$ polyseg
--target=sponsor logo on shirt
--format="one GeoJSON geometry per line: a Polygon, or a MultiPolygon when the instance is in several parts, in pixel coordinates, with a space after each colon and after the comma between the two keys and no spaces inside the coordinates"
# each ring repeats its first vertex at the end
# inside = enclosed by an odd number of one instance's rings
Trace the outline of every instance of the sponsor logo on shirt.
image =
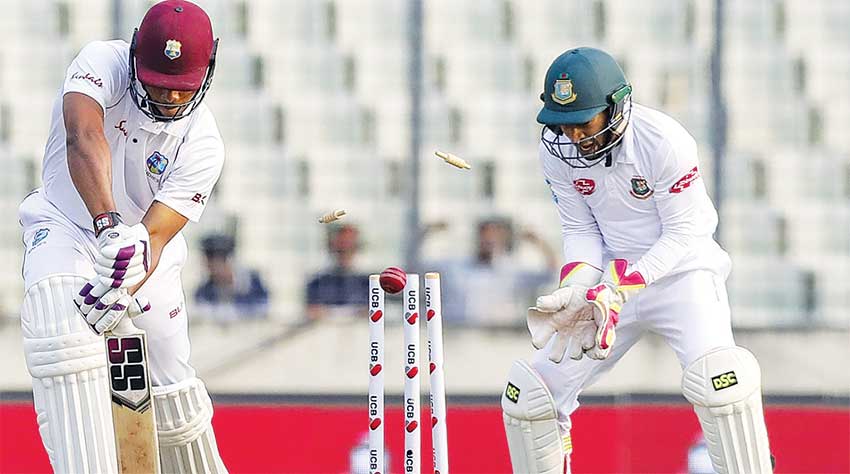
{"type": "Polygon", "coordinates": [[[580,178],[573,181],[574,187],[578,193],[587,196],[592,194],[595,190],[595,184],[594,180],[587,178],[580,178]]]}
{"type": "Polygon", "coordinates": [[[125,127],[127,120],[121,120],[121,121],[113,127],[117,129],[122,132],[125,137],[129,136],[128,135],[128,131],[125,127]]]}
{"type": "Polygon", "coordinates": [[[96,77],[88,73],[83,74],[79,72],[76,72],[71,75],[71,79],[74,80],[79,79],[86,80],[92,83],[101,89],[103,87],[103,83],[101,78],[96,77]]]}
{"type": "Polygon", "coordinates": [[[49,234],[49,228],[40,228],[35,233],[31,243],[30,248],[27,253],[31,252],[34,249],[38,246],[44,243],[49,234]]]}
{"type": "Polygon", "coordinates": [[[204,205],[205,205],[205,201],[208,196],[207,195],[203,195],[200,193],[195,193],[191,200],[194,202],[204,205]]]}
{"type": "Polygon", "coordinates": [[[631,179],[631,187],[630,194],[634,197],[638,199],[644,200],[650,197],[655,191],[649,187],[647,182],[645,178],[640,176],[636,176],[631,179]]]}
{"type": "Polygon", "coordinates": [[[182,303],[170,311],[169,312],[169,318],[172,319],[176,317],[181,313],[182,309],[182,303]]]}
{"type": "Polygon", "coordinates": [[[675,183],[673,185],[670,189],[670,193],[681,193],[684,189],[688,188],[691,184],[699,178],[699,174],[698,167],[696,166],[692,169],[675,183]]]}
{"type": "Polygon", "coordinates": [[[146,163],[147,169],[147,173],[149,177],[156,178],[164,172],[168,164],[169,160],[164,156],[157,151],[155,151],[151,156],[147,158],[146,163]]]}

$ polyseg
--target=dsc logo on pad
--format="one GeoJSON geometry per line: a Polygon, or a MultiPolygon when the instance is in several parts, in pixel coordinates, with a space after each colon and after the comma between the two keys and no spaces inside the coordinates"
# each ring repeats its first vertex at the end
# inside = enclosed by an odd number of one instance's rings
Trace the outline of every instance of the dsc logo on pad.
{"type": "Polygon", "coordinates": [[[726,373],[716,376],[711,379],[715,392],[738,384],[736,375],[734,371],[731,371],[726,373]]]}

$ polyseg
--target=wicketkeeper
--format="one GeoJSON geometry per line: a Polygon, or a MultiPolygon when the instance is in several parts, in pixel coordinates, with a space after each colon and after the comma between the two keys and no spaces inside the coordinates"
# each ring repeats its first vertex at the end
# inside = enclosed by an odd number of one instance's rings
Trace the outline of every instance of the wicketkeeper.
{"type": "Polygon", "coordinates": [[[576,48],[559,55],[547,71],[542,98],[544,105],[536,120],[543,125],[538,156],[559,213],[566,261],[558,290],[540,298],[528,314],[528,325],[536,351],[532,361],[514,361],[502,400],[505,426],[514,473],[570,473],[570,416],[578,407],[578,395],[607,371],[648,331],[661,335],[674,350],[683,368],[682,393],[694,406],[706,438],[713,466],[718,473],[762,474],[772,472],[767,433],[763,418],[759,365],[752,353],[734,344],[725,284],[731,265],[729,257],[713,239],[718,217],[700,176],[696,142],[682,126],[664,113],[631,102],[631,87],[615,60],[607,53],[593,48],[576,48]]]}

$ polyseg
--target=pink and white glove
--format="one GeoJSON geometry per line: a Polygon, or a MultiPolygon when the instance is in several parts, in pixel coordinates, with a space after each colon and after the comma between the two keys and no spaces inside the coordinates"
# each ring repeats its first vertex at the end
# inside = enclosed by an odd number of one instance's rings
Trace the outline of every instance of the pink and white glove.
{"type": "Polygon", "coordinates": [[[103,284],[111,288],[130,288],[141,282],[145,277],[150,266],[150,238],[146,228],[141,222],[131,227],[119,222],[117,224],[101,231],[97,238],[100,254],[95,257],[94,269],[103,284]]]}
{"type": "Polygon", "coordinates": [[[150,310],[151,306],[147,298],[141,297],[137,298],[130,295],[126,289],[120,288],[111,288],[103,284],[100,277],[95,277],[84,285],[74,298],[74,302],[78,310],[85,319],[87,323],[96,334],[101,335],[105,332],[114,329],[125,315],[134,318],[150,310]]]}
{"type": "Polygon", "coordinates": [[[536,306],[528,309],[527,316],[527,324],[532,337],[532,345],[538,349],[544,348],[552,337],[555,337],[547,357],[555,363],[561,362],[568,347],[570,359],[580,360],[583,352],[592,348],[595,344],[596,326],[592,306],[585,298],[588,286],[597,282],[602,272],[591,265],[581,262],[574,262],[563,266],[561,273],[561,287],[551,294],[538,297],[536,306]]]}
{"type": "Polygon", "coordinates": [[[599,360],[607,358],[616,338],[615,328],[618,323],[622,307],[627,301],[641,290],[646,287],[645,279],[640,273],[631,269],[626,259],[616,259],[611,261],[599,284],[586,290],[586,300],[593,305],[594,319],[597,327],[594,346],[585,352],[589,357],[599,360]]]}

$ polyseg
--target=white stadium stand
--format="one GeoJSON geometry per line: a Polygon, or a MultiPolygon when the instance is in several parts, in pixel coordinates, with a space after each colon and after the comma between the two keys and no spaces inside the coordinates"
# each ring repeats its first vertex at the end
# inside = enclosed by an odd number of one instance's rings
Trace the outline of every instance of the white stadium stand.
{"type": "MultiPolygon", "coordinates": [[[[386,0],[309,1],[305,0],[209,0],[199,2],[208,10],[221,40],[215,81],[207,100],[217,119],[227,146],[227,167],[206,219],[187,232],[194,244],[204,232],[237,219],[241,257],[269,272],[282,263],[292,270],[272,277],[274,319],[287,322],[301,319],[304,278],[325,264],[324,230],[313,225],[315,217],[335,207],[348,208],[366,243],[359,262],[364,268],[402,259],[405,228],[410,111],[409,3],[386,0]]],[[[581,0],[565,8],[563,2],[473,1],[434,0],[424,3],[422,221],[447,220],[452,229],[425,245],[425,258],[461,256],[470,247],[459,229],[483,215],[505,214],[536,230],[559,249],[559,230],[535,159],[539,129],[534,121],[543,72],[553,56],[575,45],[593,45],[609,49],[622,61],[635,87],[635,100],[667,110],[690,130],[700,144],[703,176],[714,191],[709,65],[713,32],[713,2],[581,0]],[[471,161],[475,173],[454,173],[430,154],[443,148],[471,161]]],[[[825,0],[726,2],[725,59],[721,84],[730,113],[721,210],[722,243],[735,257],[735,273],[730,283],[736,324],[759,327],[773,324],[741,295],[773,289],[764,297],[777,298],[778,324],[850,324],[841,296],[850,294],[848,272],[831,273],[825,269],[845,268],[849,255],[850,143],[844,126],[850,119],[850,4],[825,0]],[[765,286],[760,279],[775,278],[788,263],[787,279],[765,286]]],[[[0,0],[7,13],[0,22],[10,40],[0,44],[0,151],[4,172],[0,177],[0,210],[11,219],[23,195],[37,183],[51,105],[68,62],[86,42],[118,35],[127,39],[149,3],[97,0],[22,3],[0,0]]],[[[14,318],[22,290],[16,272],[4,272],[0,295],[0,313],[14,318]]],[[[15,226],[0,231],[0,258],[14,269],[22,251],[15,226]]],[[[190,292],[200,271],[184,272],[190,292]]],[[[189,263],[197,271],[200,262],[196,254],[189,263]]]]}

